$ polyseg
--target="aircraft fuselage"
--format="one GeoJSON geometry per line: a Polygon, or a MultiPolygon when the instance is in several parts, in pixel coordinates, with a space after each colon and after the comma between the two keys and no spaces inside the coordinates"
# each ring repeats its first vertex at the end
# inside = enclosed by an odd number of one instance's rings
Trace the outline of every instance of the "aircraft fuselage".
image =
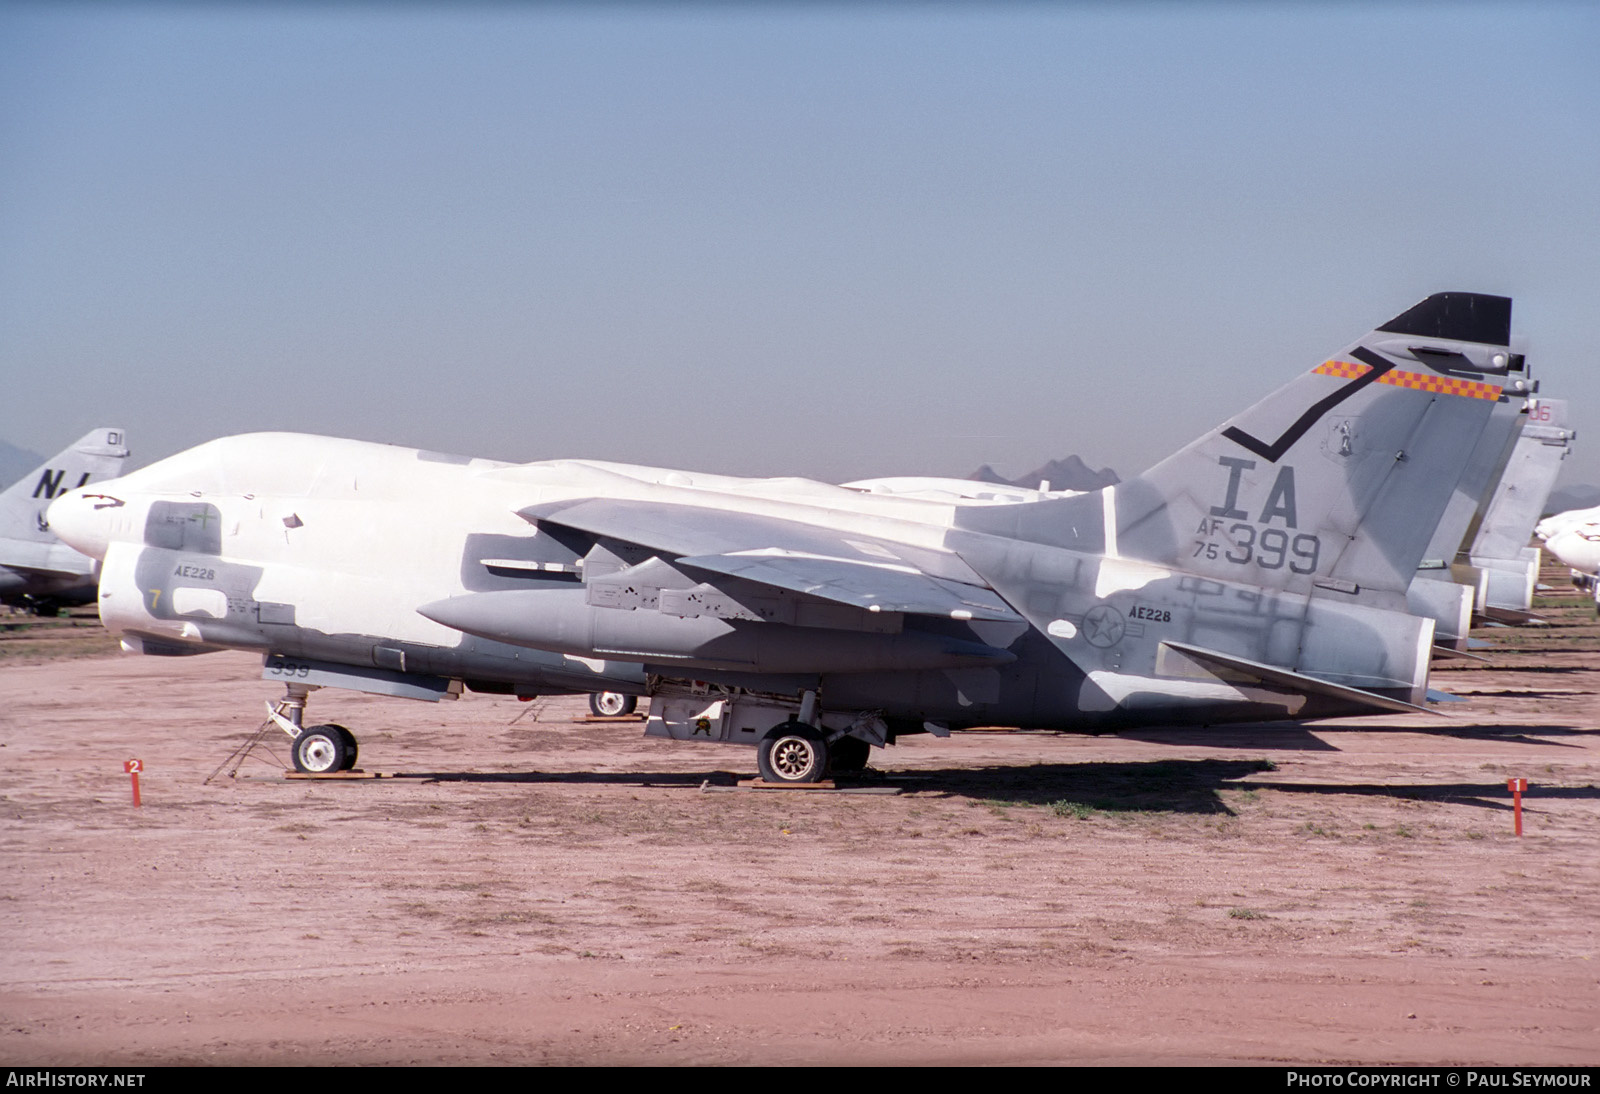
{"type": "MultiPolygon", "coordinates": [[[[929,723],[955,727],[992,724],[1094,730],[1141,724],[1219,722],[1349,713],[1348,703],[1219,678],[1161,643],[1226,644],[1250,660],[1294,664],[1318,641],[1361,649],[1358,658],[1341,653],[1343,683],[1408,697],[1416,691],[1418,632],[1393,633],[1391,613],[1328,605],[1246,584],[1202,580],[1153,565],[957,528],[956,505],[797,480],[749,480],[580,461],[511,466],[356,441],[287,434],[228,437],[73,495],[50,512],[56,531],[101,560],[101,620],[133,650],[172,655],[224,648],[260,650],[279,677],[342,666],[377,679],[408,677],[466,681],[468,687],[523,693],[606,690],[666,695],[745,693],[789,700],[814,690],[830,712],[874,712],[904,731],[929,723]],[[990,620],[873,610],[721,580],[719,601],[692,566],[601,536],[574,541],[517,515],[527,505],[588,497],[599,491],[640,501],[692,501],[714,513],[777,516],[859,536],[882,553],[902,552],[955,575],[980,572],[1020,614],[990,620]]],[[[1281,483],[1259,498],[1244,498],[1236,470],[1219,465],[1216,486],[1220,505],[1255,519],[1285,505],[1281,483]]],[[[1284,535],[1283,565],[1310,548],[1284,535]]],[[[1091,522],[1105,511],[1100,495],[1081,495],[1091,522]]]]}

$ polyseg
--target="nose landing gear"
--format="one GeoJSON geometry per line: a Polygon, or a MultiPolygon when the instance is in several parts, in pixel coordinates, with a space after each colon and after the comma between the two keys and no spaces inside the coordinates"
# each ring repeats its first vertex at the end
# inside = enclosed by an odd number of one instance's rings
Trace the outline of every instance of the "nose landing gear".
{"type": "Polygon", "coordinates": [[[329,724],[303,727],[304,714],[308,695],[314,686],[290,683],[286,687],[286,696],[275,707],[269,703],[269,719],[292,738],[291,754],[296,771],[307,774],[327,774],[353,770],[358,756],[358,743],[351,731],[341,725],[329,724]]]}
{"type": "Polygon", "coordinates": [[[334,724],[325,724],[304,729],[292,748],[293,763],[299,772],[311,774],[323,774],[353,769],[358,753],[358,747],[354,737],[346,727],[334,724]]]}

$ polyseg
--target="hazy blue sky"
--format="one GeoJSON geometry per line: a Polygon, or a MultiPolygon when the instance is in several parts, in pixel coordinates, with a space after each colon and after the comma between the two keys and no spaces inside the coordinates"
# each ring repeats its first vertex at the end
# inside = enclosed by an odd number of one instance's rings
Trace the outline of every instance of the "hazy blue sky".
{"type": "Polygon", "coordinates": [[[3,5],[0,9],[0,438],[48,454],[97,423],[126,425],[141,463],[224,433],[287,428],[520,460],[578,455],[747,474],[962,474],[987,461],[1014,475],[1069,451],[1131,475],[1433,290],[1511,294],[1535,376],[1574,404],[1581,433],[1570,479],[1600,481],[1600,359],[1600,5],[1520,3],[1340,4],[714,5],[3,5]]]}

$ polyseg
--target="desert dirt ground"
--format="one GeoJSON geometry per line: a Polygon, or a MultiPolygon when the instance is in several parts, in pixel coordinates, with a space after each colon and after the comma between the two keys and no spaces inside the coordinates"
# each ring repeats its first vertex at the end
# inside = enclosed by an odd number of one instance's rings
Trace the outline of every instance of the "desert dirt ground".
{"type": "Polygon", "coordinates": [[[1600,632],[1586,603],[1557,595],[1546,627],[1494,631],[1491,663],[1441,662],[1434,686],[1466,696],[1444,717],[1083,737],[1035,732],[916,738],[875,755],[869,793],[735,790],[755,756],[738,748],[647,741],[636,724],[588,723],[582,698],[523,703],[483,695],[435,705],[325,691],[312,695],[312,720],[343,722],[362,738],[361,768],[401,777],[359,781],[290,781],[266,758],[203,784],[279,693],[248,654],[162,659],[121,655],[87,616],[37,627],[0,618],[0,802],[5,880],[0,892],[0,1059],[22,1065],[517,1063],[868,1064],[1226,1062],[1596,1064],[1600,1048],[1600,632]],[[1507,776],[1529,778],[1524,838],[1514,837],[1507,776]],[[142,808],[133,809],[123,760],[143,760],[142,808]]]}

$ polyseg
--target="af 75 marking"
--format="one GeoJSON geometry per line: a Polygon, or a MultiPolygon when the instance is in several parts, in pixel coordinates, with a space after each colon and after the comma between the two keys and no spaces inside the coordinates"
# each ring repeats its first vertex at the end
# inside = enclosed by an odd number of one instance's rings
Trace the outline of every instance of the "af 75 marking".
{"type": "Polygon", "coordinates": [[[1280,528],[1257,528],[1254,524],[1236,523],[1223,528],[1223,522],[1214,518],[1201,522],[1196,535],[1210,537],[1225,534],[1225,541],[1219,544],[1214,538],[1196,539],[1190,558],[1220,559],[1241,566],[1255,565],[1267,570],[1281,570],[1286,564],[1291,572],[1304,575],[1314,573],[1320,560],[1320,538],[1313,534],[1301,533],[1290,537],[1290,533],[1280,528]]]}

